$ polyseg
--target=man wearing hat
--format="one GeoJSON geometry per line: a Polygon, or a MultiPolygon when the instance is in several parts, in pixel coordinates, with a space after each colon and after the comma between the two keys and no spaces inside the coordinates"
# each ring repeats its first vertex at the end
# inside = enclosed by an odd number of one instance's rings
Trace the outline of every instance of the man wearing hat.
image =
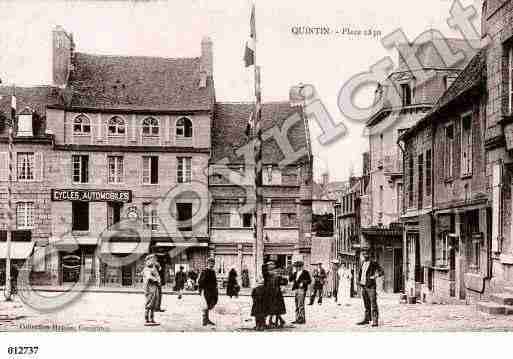
{"type": "Polygon", "coordinates": [[[209,311],[213,309],[217,303],[218,299],[218,291],[216,274],[214,269],[215,263],[214,258],[208,258],[207,263],[207,268],[202,271],[199,278],[198,283],[199,294],[203,297],[204,301],[202,307],[203,314],[203,318],[202,322],[203,326],[210,325],[216,325],[209,318],[209,311]]]}
{"type": "Polygon", "coordinates": [[[292,288],[295,292],[296,319],[292,324],[306,324],[305,311],[305,300],[306,294],[308,287],[311,283],[311,279],[310,275],[308,271],[304,269],[304,265],[303,261],[299,260],[294,263],[294,272],[290,275],[289,279],[293,284],[292,288]]]}
{"type": "Polygon", "coordinates": [[[369,247],[366,247],[362,249],[362,254],[363,260],[359,272],[358,283],[362,288],[362,295],[365,311],[365,316],[363,320],[357,323],[357,325],[362,325],[369,324],[372,317],[372,327],[378,327],[378,308],[376,292],[376,279],[384,275],[384,273],[380,265],[376,262],[370,259],[369,247]]]}
{"type": "Polygon", "coordinates": [[[145,326],[159,325],[154,321],[154,312],[156,311],[158,303],[158,287],[160,284],[160,276],[159,276],[156,264],[156,258],[153,254],[147,256],[145,260],[145,266],[142,272],[143,280],[143,285],[145,297],[145,326]]]}
{"type": "Polygon", "coordinates": [[[316,293],[318,293],[318,304],[322,304],[323,287],[324,287],[326,280],[327,276],[326,272],[322,266],[322,263],[317,263],[318,267],[314,269],[313,275],[314,279],[314,283],[309,305],[313,305],[314,301],[315,301],[316,293]]]}

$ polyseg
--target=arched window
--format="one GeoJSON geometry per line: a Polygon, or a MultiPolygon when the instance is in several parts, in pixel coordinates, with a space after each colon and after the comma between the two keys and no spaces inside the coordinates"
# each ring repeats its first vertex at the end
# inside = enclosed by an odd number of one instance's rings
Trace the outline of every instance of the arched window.
{"type": "Polygon", "coordinates": [[[188,138],[192,137],[192,123],[190,119],[183,117],[176,122],[176,136],[179,137],[184,137],[188,138]]]}
{"type": "Polygon", "coordinates": [[[115,116],[109,120],[108,125],[108,130],[110,135],[124,135],[125,133],[125,122],[121,117],[115,116]]]}
{"type": "Polygon", "coordinates": [[[90,121],[88,117],[84,115],[78,115],[73,121],[73,132],[77,134],[88,134],[91,132],[91,128],[90,121]]]}
{"type": "Polygon", "coordinates": [[[143,134],[146,135],[158,135],[159,133],[159,122],[157,119],[149,117],[149,118],[144,119],[142,124],[143,134]]]}

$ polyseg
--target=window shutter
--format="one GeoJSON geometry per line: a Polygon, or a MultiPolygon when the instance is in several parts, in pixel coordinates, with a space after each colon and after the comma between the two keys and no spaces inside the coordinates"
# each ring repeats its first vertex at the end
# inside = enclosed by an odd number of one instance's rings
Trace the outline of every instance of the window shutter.
{"type": "Polygon", "coordinates": [[[430,214],[425,215],[421,216],[420,221],[419,231],[420,249],[420,263],[424,266],[428,266],[432,265],[433,258],[432,253],[432,218],[430,214]]]}
{"type": "Polygon", "coordinates": [[[37,272],[42,272],[46,271],[45,259],[46,253],[46,247],[35,247],[34,252],[32,258],[32,271],[37,272]]]}
{"type": "Polygon", "coordinates": [[[44,157],[42,152],[36,152],[34,158],[35,156],[35,177],[36,181],[43,181],[44,179],[44,157]]]}
{"type": "Polygon", "coordinates": [[[479,210],[479,229],[483,236],[480,247],[479,259],[480,263],[479,269],[480,273],[483,277],[487,278],[491,276],[491,266],[490,243],[490,239],[488,233],[488,220],[489,222],[488,210],[485,208],[479,210]]]}
{"type": "Polygon", "coordinates": [[[8,181],[8,170],[9,172],[8,163],[8,153],[6,152],[0,152],[0,181],[8,181]]]}
{"type": "Polygon", "coordinates": [[[493,165],[492,176],[492,231],[491,248],[494,253],[500,252],[500,240],[501,212],[501,194],[502,172],[502,162],[498,162],[493,165]]]}

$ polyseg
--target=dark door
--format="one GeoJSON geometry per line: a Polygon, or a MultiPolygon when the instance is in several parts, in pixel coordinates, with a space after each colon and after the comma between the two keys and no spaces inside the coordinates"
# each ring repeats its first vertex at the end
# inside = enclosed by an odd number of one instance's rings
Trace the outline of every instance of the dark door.
{"type": "Polygon", "coordinates": [[[393,259],[394,267],[394,293],[401,292],[403,291],[403,252],[402,248],[394,248],[394,261],[393,259]]]}
{"type": "Polygon", "coordinates": [[[132,273],[132,266],[128,265],[122,267],[122,285],[125,286],[130,286],[133,284],[132,273]]]}
{"type": "Polygon", "coordinates": [[[81,262],[81,256],[76,254],[67,254],[62,256],[61,260],[62,274],[62,281],[65,283],[74,283],[78,282],[80,278],[81,262]]]}

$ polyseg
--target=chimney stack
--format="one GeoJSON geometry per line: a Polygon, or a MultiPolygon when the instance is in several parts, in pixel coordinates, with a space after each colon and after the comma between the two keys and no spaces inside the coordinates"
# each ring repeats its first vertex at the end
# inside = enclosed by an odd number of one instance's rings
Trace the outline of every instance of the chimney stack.
{"type": "Polygon", "coordinates": [[[72,60],[74,48],[74,43],[72,34],[65,31],[61,26],[57,25],[52,32],[52,49],[53,61],[52,65],[53,79],[54,86],[65,87],[68,81],[69,76],[72,69],[72,60]]]}
{"type": "Polygon", "coordinates": [[[202,38],[201,45],[200,73],[201,77],[200,83],[200,87],[206,87],[206,83],[208,78],[212,78],[213,74],[213,43],[209,36],[202,38]]]}

